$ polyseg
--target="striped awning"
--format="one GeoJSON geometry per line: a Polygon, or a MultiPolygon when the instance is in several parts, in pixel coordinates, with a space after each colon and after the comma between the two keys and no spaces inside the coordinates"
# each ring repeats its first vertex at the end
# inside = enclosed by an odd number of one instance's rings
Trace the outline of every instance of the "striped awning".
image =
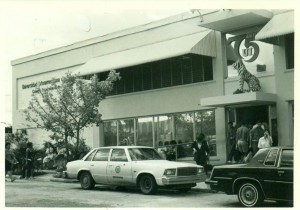
{"type": "Polygon", "coordinates": [[[264,40],[284,35],[292,33],[294,33],[294,11],[288,11],[286,12],[274,15],[272,19],[256,34],[255,39],[255,40],[259,40],[264,41],[264,40]]]}
{"type": "Polygon", "coordinates": [[[85,75],[98,73],[114,69],[118,69],[128,67],[145,63],[152,62],[169,58],[184,55],[189,53],[203,55],[207,56],[216,57],[216,53],[215,32],[210,30],[206,30],[201,32],[169,40],[151,44],[125,50],[93,58],[77,69],[72,73],[80,73],[80,75],[85,75]]]}

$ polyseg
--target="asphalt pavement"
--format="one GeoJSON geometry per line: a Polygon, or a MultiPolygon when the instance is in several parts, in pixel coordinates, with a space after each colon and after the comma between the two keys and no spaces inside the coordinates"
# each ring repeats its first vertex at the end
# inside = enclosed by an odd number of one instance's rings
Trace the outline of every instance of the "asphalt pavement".
{"type": "MultiPolygon", "coordinates": [[[[75,179],[61,178],[59,178],[55,177],[56,173],[55,171],[48,170],[46,171],[47,170],[43,171],[44,174],[36,176],[34,178],[35,181],[55,182],[72,183],[79,183],[79,181],[75,179]]],[[[190,190],[197,191],[212,193],[214,193],[216,192],[209,189],[208,188],[207,184],[203,183],[205,182],[199,182],[201,183],[197,183],[197,185],[190,190]]],[[[13,176],[18,179],[16,180],[17,182],[19,178],[20,180],[20,176],[13,176]]]]}

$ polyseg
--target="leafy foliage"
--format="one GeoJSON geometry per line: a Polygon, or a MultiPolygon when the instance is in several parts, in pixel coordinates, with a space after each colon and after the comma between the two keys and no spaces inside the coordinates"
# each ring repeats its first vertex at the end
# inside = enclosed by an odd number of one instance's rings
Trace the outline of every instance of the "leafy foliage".
{"type": "Polygon", "coordinates": [[[79,75],[73,75],[68,72],[65,76],[61,78],[61,83],[57,84],[57,80],[53,79],[51,85],[44,89],[41,85],[38,85],[33,92],[31,100],[27,111],[25,111],[27,121],[35,123],[37,127],[51,131],[58,138],[63,140],[63,144],[67,151],[68,156],[70,153],[70,137],[75,139],[74,147],[75,159],[80,156],[79,146],[81,143],[80,134],[84,128],[94,124],[98,125],[101,121],[101,115],[98,109],[100,103],[113,89],[114,82],[121,78],[113,69],[109,74],[105,81],[99,81],[95,74],[90,80],[84,80],[79,78],[79,75]]]}

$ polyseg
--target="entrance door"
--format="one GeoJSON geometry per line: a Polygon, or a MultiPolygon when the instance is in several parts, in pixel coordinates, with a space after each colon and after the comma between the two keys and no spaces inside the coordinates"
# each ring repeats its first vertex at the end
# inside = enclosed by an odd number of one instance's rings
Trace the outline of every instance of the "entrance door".
{"type": "Polygon", "coordinates": [[[237,125],[239,125],[240,122],[243,121],[247,124],[245,125],[251,125],[251,127],[256,124],[259,120],[268,124],[269,124],[269,119],[268,106],[266,105],[263,105],[259,106],[255,106],[236,108],[237,125]]]}

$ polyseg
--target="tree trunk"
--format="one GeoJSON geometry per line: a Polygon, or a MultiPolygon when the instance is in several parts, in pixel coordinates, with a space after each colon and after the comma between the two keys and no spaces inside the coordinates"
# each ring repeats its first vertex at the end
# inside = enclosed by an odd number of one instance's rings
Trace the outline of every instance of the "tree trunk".
{"type": "Polygon", "coordinates": [[[68,161],[69,159],[69,154],[68,139],[68,134],[66,130],[64,136],[64,140],[66,151],[66,157],[68,161]]]}
{"type": "Polygon", "coordinates": [[[80,130],[77,126],[76,133],[76,141],[75,154],[75,158],[78,159],[80,154],[79,153],[78,149],[79,150],[80,135],[80,130]]]}

